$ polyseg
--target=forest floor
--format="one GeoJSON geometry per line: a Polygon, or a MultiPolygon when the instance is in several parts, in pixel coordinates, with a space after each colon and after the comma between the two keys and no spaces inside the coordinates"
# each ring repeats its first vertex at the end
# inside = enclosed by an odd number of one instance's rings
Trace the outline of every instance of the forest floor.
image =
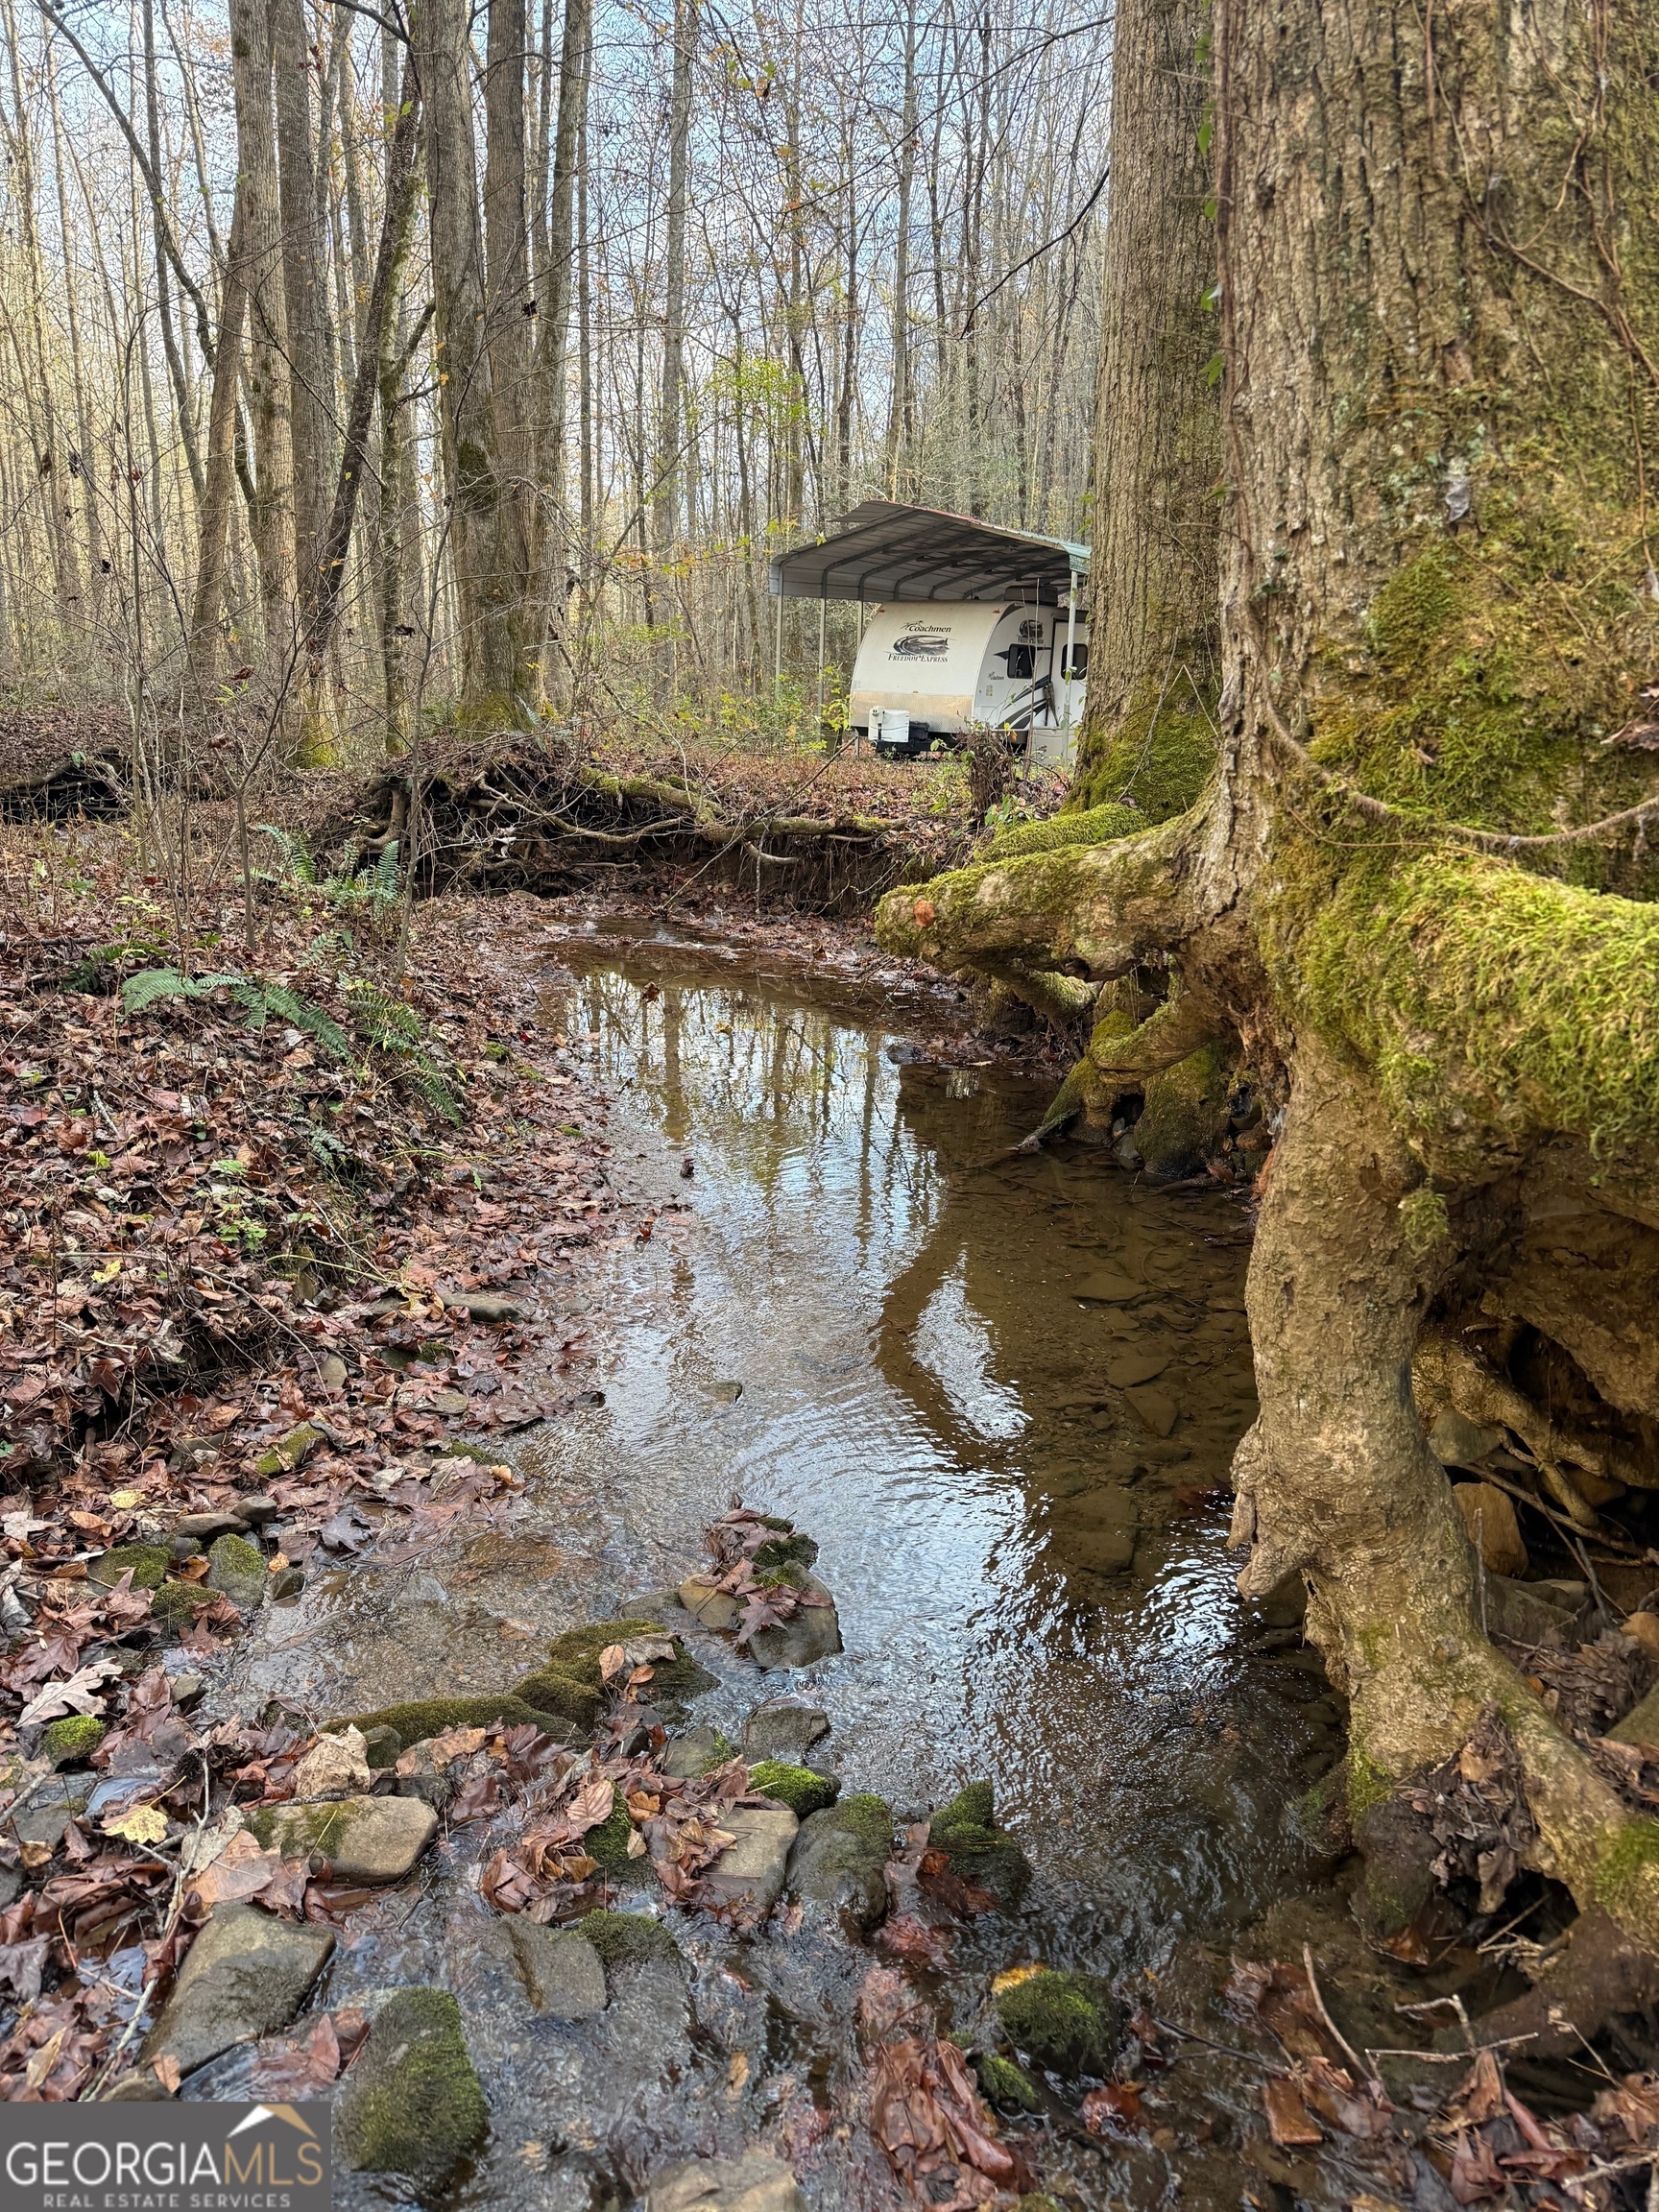
{"type": "MultiPolygon", "coordinates": [[[[367,883],[261,882],[250,908],[238,883],[145,874],[120,828],[12,829],[0,841],[1,1230],[0,1686],[0,2100],[175,2093],[179,2056],[144,2039],[214,1909],[252,1901],[292,1930],[345,1928],[380,1908],[373,1885],[270,1829],[274,1807],[388,1787],[281,1699],[247,1719],[191,1719],[260,1610],[371,1552],[384,1559],[510,1503],[523,1481],[500,1448],[575,1408],[594,1387],[611,1260],[651,1239],[672,1198],[641,1199],[612,1162],[609,1109],[586,1045],[542,1019],[549,902],[519,894],[405,906],[367,883]]],[[[1394,2015],[1410,1982],[1318,1920],[1268,1919],[1238,1966],[1172,1979],[1107,2047],[1099,2012],[1076,2054],[1031,2023],[965,2067],[929,1997],[957,1922],[994,1913],[995,1830],[956,1856],[943,1816],[902,1836],[878,1885],[894,1909],[861,1999],[858,2111],[902,2201],[915,2191],[966,2205],[1030,2192],[1043,2140],[1138,2146],[1168,2165],[1332,2204],[1625,2205],[1659,2146],[1659,2079],[1586,2077],[1581,2110],[1533,2111],[1489,2050],[1390,2091],[1350,2040],[1419,2041],[1394,2015]],[[1179,2067],[1204,2050],[1238,2070],[1227,2098],[1255,2116],[1224,2153],[1179,2067]],[[1321,1990],[1307,1935],[1342,1961],[1321,1990]]],[[[436,1742],[446,1832],[514,1810],[518,1823],[481,1877],[502,1911],[565,1921],[614,1900],[597,1834],[621,1818],[673,1898],[733,1917],[705,1880],[734,1817],[768,1811],[739,1761],[676,1778],[648,1698],[663,1652],[617,1646],[623,1661],[590,1686],[599,1733],[586,1760],[501,1697],[494,1721],[460,1699],[436,1742]]],[[[973,1039],[966,1003],[947,1008],[939,978],[880,953],[861,923],[754,910],[725,892],[633,903],[845,990],[905,1002],[938,1057],[1042,1049],[973,1039]]],[[[260,2094],[317,2095],[351,2067],[373,2032],[351,2007],[262,2024],[260,2094]]],[[[846,763],[833,803],[917,807],[914,772],[846,763]]],[[[727,760],[726,804],[772,804],[771,770],[727,760]]],[[[741,1546],[715,1531],[739,1596],[769,1618],[741,1546]]],[[[404,1743],[397,1758],[421,1796],[432,1779],[404,1743]]]]}

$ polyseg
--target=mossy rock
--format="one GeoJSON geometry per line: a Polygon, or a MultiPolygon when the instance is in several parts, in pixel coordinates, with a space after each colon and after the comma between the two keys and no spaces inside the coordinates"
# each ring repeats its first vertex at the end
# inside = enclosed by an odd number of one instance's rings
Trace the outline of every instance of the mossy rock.
{"type": "Polygon", "coordinates": [[[996,1825],[993,1788],[987,1780],[970,1784],[951,1802],[933,1814],[929,1829],[929,1846],[944,1851],[951,1861],[951,1870],[989,1892],[1005,1911],[1018,1904],[1030,1881],[1030,1865],[1023,1851],[1015,1839],[996,1825]]]}
{"type": "Polygon", "coordinates": [[[397,1990],[375,2012],[370,2036],[335,2111],[336,2136],[349,2165],[358,2171],[405,2174],[430,2188],[445,2182],[483,2135],[489,2120],[488,2104],[467,2049],[459,2008],[452,1994],[428,1987],[397,1990]]]}
{"type": "Polygon", "coordinates": [[[764,1760],[748,1768],[749,1789],[783,1804],[801,1819],[834,1803],[840,1792],[840,1779],[793,1764],[776,1760],[764,1760]]]}
{"type": "Polygon", "coordinates": [[[514,1698],[536,1709],[543,1718],[554,1717],[577,1730],[589,1732],[596,1726],[606,1699],[602,1690],[563,1668],[548,1666],[530,1673],[513,1686],[514,1698]]]}
{"type": "Polygon", "coordinates": [[[132,1588],[156,1591],[165,1580],[174,1562],[170,1549],[164,1545],[140,1543],[113,1548],[87,1565],[88,1579],[108,1587],[113,1587],[130,1569],[132,1588]]]}
{"type": "Polygon", "coordinates": [[[1003,1991],[996,2004],[1000,2024],[1013,2044],[1040,2065],[1062,2076],[1091,2075],[1102,2078],[1108,2071],[1119,2032],[1119,2009],[1108,1983],[1090,1974],[1044,1969],[1003,1991]]]}
{"type": "Polygon", "coordinates": [[[85,1762],[101,1743],[107,1731],[103,1721],[92,1716],[71,1715],[49,1723],[42,1731],[38,1753],[60,1767],[85,1762]]]}
{"type": "Polygon", "coordinates": [[[228,1597],[244,1611],[255,1611],[266,1596],[268,1574],[264,1558],[257,1547],[243,1537],[227,1532],[216,1539],[208,1550],[209,1567],[205,1584],[209,1590],[228,1597]]]}
{"type": "Polygon", "coordinates": [[[586,1623],[561,1633],[547,1647],[547,1663],[598,1688],[602,1682],[600,1663],[604,1649],[638,1637],[667,1633],[661,1622],[642,1618],[630,1618],[586,1623]]]}
{"type": "Polygon", "coordinates": [[[809,1571],[816,1563],[819,1548],[815,1540],[802,1532],[792,1532],[786,1536],[773,1537],[760,1544],[752,1556],[752,1566],[758,1579],[768,1571],[794,1566],[809,1571]]]}
{"type": "Polygon", "coordinates": [[[609,1980],[618,1970],[653,1962],[670,1962],[684,1970],[684,1958],[672,1935],[652,1916],[595,1909],[572,1924],[574,1931],[584,1936],[599,1955],[609,1980]]]}
{"type": "Polygon", "coordinates": [[[331,1732],[353,1724],[367,1737],[373,1729],[384,1728],[396,1731],[403,1749],[455,1727],[488,1726],[499,1722],[511,1725],[531,1724],[544,1729],[546,1715],[509,1693],[487,1695],[447,1697],[414,1700],[369,1712],[337,1718],[325,1724],[331,1732]]]}
{"type": "MultiPolygon", "coordinates": [[[[607,1647],[643,1636],[669,1634],[663,1624],[644,1618],[593,1623],[561,1634],[548,1648],[548,1665],[589,1681],[596,1688],[602,1687],[599,1657],[607,1647]]],[[[690,1657],[678,1638],[674,1639],[674,1657],[653,1662],[651,1702],[683,1701],[717,1687],[716,1678],[690,1657]]]]}
{"type": "Polygon", "coordinates": [[[1006,2109],[1036,2113],[1043,2109],[1043,2099],[1035,2083],[1025,2070],[1013,2060],[995,2053],[981,2053],[973,2060],[982,2092],[991,2103],[1006,2109]]]}
{"type": "Polygon", "coordinates": [[[874,1792],[856,1792],[840,1800],[833,1810],[833,1824],[838,1830],[855,1836],[871,1848],[879,1847],[884,1858],[891,1849],[894,1830],[893,1811],[887,1800],[874,1792]]]}
{"type": "Polygon", "coordinates": [[[309,1422],[302,1422],[292,1429],[273,1446],[262,1452],[254,1461],[255,1472],[263,1479],[276,1478],[295,1472],[320,1442],[324,1441],[324,1431],[309,1422]]]}
{"type": "Polygon", "coordinates": [[[363,1732],[365,1759],[372,1772],[394,1766],[403,1747],[402,1740],[396,1729],[382,1723],[363,1732]]]}
{"type": "Polygon", "coordinates": [[[649,1868],[649,1859],[638,1860],[630,1857],[628,1846],[635,1828],[626,1805],[619,1794],[611,1813],[603,1823],[588,1831],[583,1840],[583,1847],[597,1863],[603,1872],[614,1881],[635,1878],[649,1868]]]}
{"type": "Polygon", "coordinates": [[[808,1815],[803,1821],[788,1860],[787,1882],[792,1894],[809,1911],[850,1917],[864,1931],[878,1921],[888,1905],[884,1870],[893,1844],[894,1815],[889,1803],[875,1793],[859,1792],[843,1798],[834,1805],[808,1815]]]}
{"type": "Polygon", "coordinates": [[[154,1591],[150,1619],[165,1633],[183,1630],[190,1625],[199,1610],[211,1601],[212,1595],[200,1586],[172,1580],[163,1582],[154,1591]]]}

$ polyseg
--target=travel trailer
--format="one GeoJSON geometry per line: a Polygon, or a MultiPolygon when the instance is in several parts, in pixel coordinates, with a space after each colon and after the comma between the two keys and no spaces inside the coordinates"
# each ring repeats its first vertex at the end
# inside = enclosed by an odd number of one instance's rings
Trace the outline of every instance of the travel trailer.
{"type": "Polygon", "coordinates": [[[870,616],[856,654],[850,697],[850,723],[884,754],[925,753],[936,740],[957,741],[975,725],[1025,736],[1032,757],[1058,759],[1069,747],[1082,711],[1088,659],[1088,620],[1067,609],[1022,602],[1012,603],[941,602],[924,610],[903,603],[878,607],[870,616]]]}
{"type": "Polygon", "coordinates": [[[771,592],[777,598],[855,599],[870,610],[854,662],[850,696],[851,728],[882,754],[924,755],[936,744],[959,745],[975,727],[998,730],[1035,760],[1069,767],[1086,695],[1089,618],[1080,602],[1090,548],[933,510],[872,500],[852,511],[831,536],[771,562],[771,592]]]}

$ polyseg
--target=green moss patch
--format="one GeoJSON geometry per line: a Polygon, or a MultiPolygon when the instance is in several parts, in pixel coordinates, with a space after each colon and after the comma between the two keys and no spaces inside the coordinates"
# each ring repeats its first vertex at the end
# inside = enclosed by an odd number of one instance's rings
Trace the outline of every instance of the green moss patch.
{"type": "Polygon", "coordinates": [[[603,1872],[613,1879],[629,1876],[643,1868],[646,1863],[630,1859],[628,1845],[635,1829],[626,1805],[619,1795],[606,1820],[589,1831],[583,1839],[583,1847],[596,1862],[603,1872]]]}
{"type": "Polygon", "coordinates": [[[1659,1821],[1633,1815],[1615,1830],[1598,1863],[1594,1879],[1595,1901],[1615,1919],[1633,1908],[1640,1908],[1645,1918],[1651,1913],[1650,1900],[1654,1887],[1659,1885],[1659,1821]]]}
{"type": "Polygon", "coordinates": [[[1573,888],[1490,856],[1465,853],[1429,855],[1392,872],[1381,865],[1356,870],[1310,920],[1285,966],[1286,978],[1318,1026],[1346,1043],[1375,1070],[1388,1107],[1406,1126],[1453,1140],[1469,1118],[1525,1142],[1552,1132],[1575,1133],[1597,1148],[1659,1136],[1659,906],[1573,888]]]}
{"type": "Polygon", "coordinates": [[[488,2124],[489,2106],[466,2046],[459,2008],[452,1994],[427,1987],[396,1991],[375,2013],[369,2041],[336,2109],[336,2135],[349,2164],[359,2171],[407,2174],[430,2185],[445,2180],[482,2136],[488,2124]]]}
{"type": "Polygon", "coordinates": [[[968,1785],[957,1797],[933,1815],[929,1830],[929,1844],[948,1853],[953,1871],[989,1891],[1005,1910],[1019,1902],[1030,1881],[1030,1864],[1017,1841],[996,1824],[992,1785],[984,1780],[968,1785]]]}
{"type": "Polygon", "coordinates": [[[51,1722],[42,1731],[39,1746],[40,1755],[60,1766],[84,1762],[101,1743],[106,1733],[106,1723],[92,1716],[72,1715],[51,1722]]]}
{"type": "Polygon", "coordinates": [[[412,1700],[366,1713],[343,1717],[326,1723],[331,1731],[354,1724],[366,1737],[373,1728],[394,1729],[404,1748],[456,1727],[487,1726],[499,1722],[509,1725],[532,1724],[545,1731],[548,1716],[510,1693],[486,1695],[412,1700]]]}
{"type": "Polygon", "coordinates": [[[1118,2008],[1108,1984],[1094,1975],[1045,1969],[1003,1991],[997,2001],[998,2018],[1011,2042],[1043,2067],[1063,2076],[1090,2075],[1103,2077],[1109,2069],[1118,2033],[1118,2008]]]}
{"type": "Polygon", "coordinates": [[[1183,668],[1169,683],[1151,677],[1138,685],[1126,712],[1097,750],[1086,730],[1074,797],[1094,812],[1113,805],[1135,808],[1139,826],[1159,823],[1185,812],[1197,801],[1214,766],[1217,754],[1214,687],[1199,695],[1183,668]]]}
{"type": "Polygon", "coordinates": [[[819,1548],[814,1538],[800,1532],[792,1532],[786,1535],[771,1538],[761,1543],[752,1555],[752,1565],[757,1577],[763,1577],[767,1571],[795,1567],[807,1572],[815,1565],[819,1548]]]}
{"type": "Polygon", "coordinates": [[[1025,2070],[1014,2061],[995,2053],[980,2053],[973,2061],[982,2092],[990,2102],[1006,2109],[1037,2112],[1043,2109],[1043,2099],[1037,2086],[1025,2070]]]}
{"type": "Polygon", "coordinates": [[[823,1775],[806,1767],[776,1760],[763,1760],[748,1769],[749,1788],[785,1806],[801,1819],[834,1803],[841,1788],[838,1778],[823,1775]]]}
{"type": "MultiPolygon", "coordinates": [[[[606,1695],[601,1670],[601,1655],[608,1647],[668,1633],[661,1623],[642,1618],[587,1623],[564,1632],[549,1645],[546,1665],[517,1688],[529,1701],[578,1718],[567,1684],[585,1687],[594,1701],[583,1725],[593,1726],[606,1695]],[[531,1695],[532,1683],[541,1695],[531,1695]]],[[[653,1662],[652,1701],[677,1701],[695,1696],[716,1686],[715,1678],[686,1654],[682,1644],[675,1638],[673,1658],[653,1662]]]]}
{"type": "Polygon", "coordinates": [[[102,1585],[113,1587],[130,1569],[132,1588],[156,1591],[161,1586],[174,1563],[170,1550],[163,1545],[142,1543],[113,1548],[90,1562],[87,1568],[88,1578],[102,1585]]]}
{"type": "Polygon", "coordinates": [[[152,1600],[151,1619],[166,1633],[181,1631],[189,1626],[199,1610],[212,1601],[213,1595],[201,1586],[173,1581],[164,1581],[155,1590],[152,1600]]]}
{"type": "Polygon", "coordinates": [[[1095,844],[1131,834],[1147,826],[1148,818],[1134,805],[1111,803],[1073,812],[1066,812],[1040,822],[1022,824],[999,832],[990,840],[979,856],[993,861],[1057,850],[1067,846],[1095,844]]]}
{"type": "Polygon", "coordinates": [[[536,1709],[543,1719],[554,1718],[579,1730],[589,1731],[596,1725],[605,1702],[604,1691],[565,1670],[549,1666],[523,1677],[512,1687],[514,1698],[536,1709]]]}
{"type": "Polygon", "coordinates": [[[892,1847],[894,1817],[891,1806],[885,1799],[874,1792],[857,1792],[840,1799],[833,1809],[829,1824],[855,1836],[872,1849],[878,1847],[884,1857],[892,1847]]]}
{"type": "Polygon", "coordinates": [[[653,1961],[668,1961],[683,1967],[683,1957],[673,1936],[655,1919],[641,1913],[625,1913],[600,1910],[589,1912],[572,1924],[598,1954],[609,1977],[617,1970],[653,1961]]]}

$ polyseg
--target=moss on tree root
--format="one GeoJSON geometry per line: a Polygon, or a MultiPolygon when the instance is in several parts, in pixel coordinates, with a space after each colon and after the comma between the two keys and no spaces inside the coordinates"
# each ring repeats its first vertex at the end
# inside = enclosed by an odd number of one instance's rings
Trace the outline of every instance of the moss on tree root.
{"type": "Polygon", "coordinates": [[[1429,1147],[1460,1152],[1474,1134],[1484,1145],[1520,1147],[1561,1132],[1578,1136],[1599,1152],[1620,1144],[1659,1141],[1659,908],[1624,898],[1589,893],[1484,854],[1441,852],[1391,868],[1380,862],[1352,871],[1311,916],[1277,936],[1274,949],[1285,987],[1310,1019],[1362,1060],[1397,1120],[1429,1147]]]}

